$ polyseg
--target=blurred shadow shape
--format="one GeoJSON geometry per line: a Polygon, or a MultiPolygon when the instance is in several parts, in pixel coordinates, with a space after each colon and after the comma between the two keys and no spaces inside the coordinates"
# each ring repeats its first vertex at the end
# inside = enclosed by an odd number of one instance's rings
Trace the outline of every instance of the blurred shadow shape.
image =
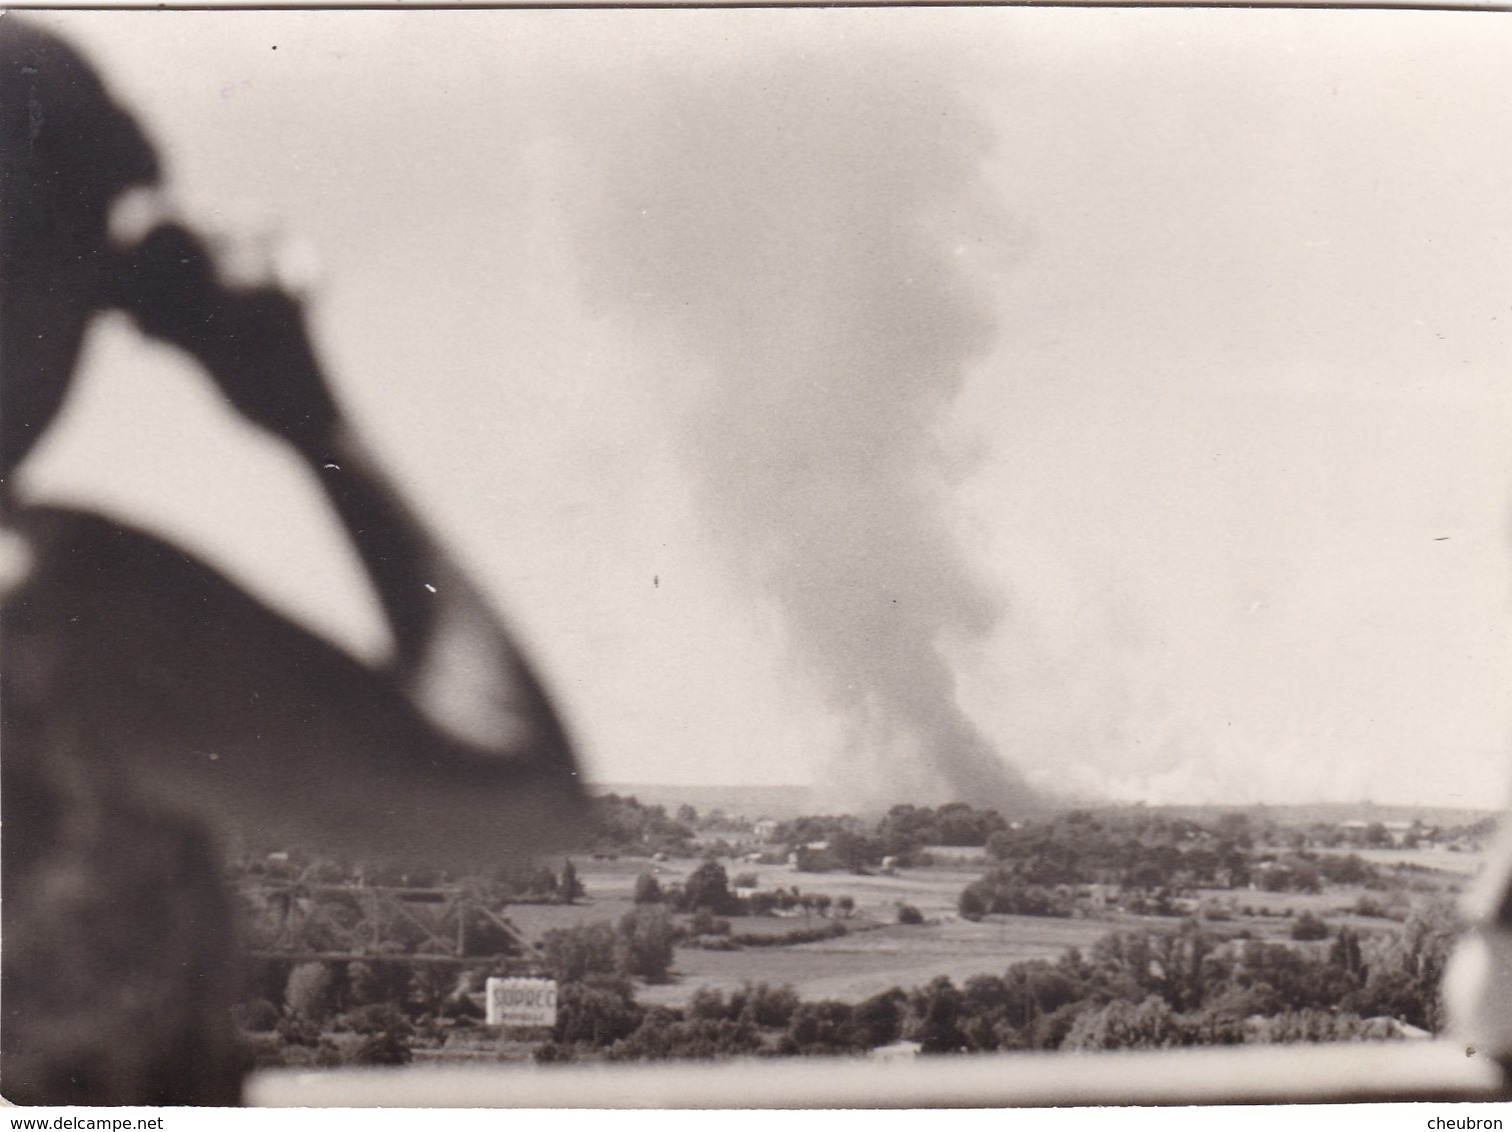
{"type": "Polygon", "coordinates": [[[568,738],[533,672],[484,598],[422,526],[346,424],[323,376],[298,300],[274,286],[227,285],[203,236],[169,221],[128,247],[111,242],[109,212],[124,190],[157,183],[161,168],[152,146],[79,54],[49,33],[9,15],[0,18],[0,438],[6,573],[0,643],[0,739],[3,743],[3,968],[0,972],[0,1092],[17,1104],[236,1104],[245,1067],[230,1015],[239,980],[233,921],[215,846],[231,830],[293,840],[312,848],[459,868],[562,846],[583,828],[585,804],[568,738]],[[63,405],[90,319],[107,309],[126,311],[143,333],[187,352],[243,417],[286,441],[320,480],[366,568],[395,644],[386,664],[365,665],[256,601],[204,564],[163,541],[98,514],[29,504],[15,492],[14,473],[63,405]]]}

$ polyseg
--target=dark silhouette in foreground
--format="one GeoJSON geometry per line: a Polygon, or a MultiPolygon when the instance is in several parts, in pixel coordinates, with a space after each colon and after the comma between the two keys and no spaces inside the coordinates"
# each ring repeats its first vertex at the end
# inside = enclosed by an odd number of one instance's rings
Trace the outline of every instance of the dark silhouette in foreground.
{"type": "Polygon", "coordinates": [[[0,419],[6,570],[3,613],[3,984],[0,989],[0,1090],[14,1103],[234,1105],[245,1066],[231,1018],[239,977],[234,922],[220,877],[217,838],[232,830],[292,838],[327,849],[458,866],[546,849],[578,834],[584,806],[567,738],[539,683],[482,597],[411,514],[348,428],[323,376],[297,300],[276,286],[234,287],[224,284],[203,238],[178,223],[163,222],[132,247],[111,241],[109,215],[123,192],[158,182],[156,152],[75,50],[9,15],[0,21],[0,324],[4,324],[0,419]],[[204,564],[157,538],[100,515],[26,503],[13,475],[63,405],[90,320],[109,309],[125,311],[143,333],[187,352],[242,417],[287,442],[320,480],[365,566],[394,642],[387,664],[368,666],[263,606],[204,564]]]}

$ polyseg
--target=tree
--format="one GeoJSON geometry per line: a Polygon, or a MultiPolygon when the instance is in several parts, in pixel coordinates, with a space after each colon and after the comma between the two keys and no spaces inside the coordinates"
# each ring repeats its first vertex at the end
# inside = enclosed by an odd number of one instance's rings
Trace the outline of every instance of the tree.
{"type": "Polygon", "coordinates": [[[907,925],[921,925],[925,922],[923,915],[918,908],[910,904],[900,902],[897,906],[897,923],[907,925]]]}
{"type": "Polygon", "coordinates": [[[903,1024],[906,996],[899,988],[894,987],[867,999],[855,1007],[853,1017],[861,1042],[867,1048],[873,1048],[895,1042],[898,1038],[903,1024]]]}
{"type": "Polygon", "coordinates": [[[727,1011],[727,1017],[760,1027],[769,1028],[784,1028],[788,1026],[794,1013],[800,1005],[799,997],[791,986],[783,986],[773,989],[764,982],[753,985],[747,982],[731,994],[727,1011]]]}
{"type": "Polygon", "coordinates": [[[321,962],[307,962],[295,966],[290,973],[284,997],[289,1013],[298,1019],[317,1025],[326,1020],[335,1009],[335,994],[334,979],[328,966],[321,962]]]}
{"type": "Polygon", "coordinates": [[[846,1003],[833,1000],[802,1003],[792,1015],[788,1028],[778,1048],[785,1054],[828,1054],[857,1052],[864,1047],[861,1033],[854,1024],[854,1008],[846,1003]]]}
{"type": "Polygon", "coordinates": [[[1161,886],[1166,881],[1166,874],[1157,863],[1151,860],[1146,860],[1136,864],[1128,875],[1128,883],[1135,888],[1147,890],[1152,890],[1161,886]]]}
{"type": "Polygon", "coordinates": [[[595,980],[591,982],[565,984],[561,989],[558,1006],[557,1021],[553,1035],[555,1042],[563,1044],[584,1044],[596,1047],[606,1047],[632,1034],[642,1023],[644,1012],[635,1002],[630,985],[618,980],[595,980]]]}
{"type": "Polygon", "coordinates": [[[717,914],[729,914],[735,911],[735,902],[729,890],[727,872],[717,861],[710,859],[704,861],[687,879],[684,885],[682,905],[684,911],[695,911],[704,907],[717,914]]]}
{"type": "Polygon", "coordinates": [[[1150,996],[1137,1005],[1121,1000],[1115,1000],[1101,1007],[1082,1012],[1075,1020],[1060,1047],[1069,1050],[1153,1049],[1191,1044],[1185,1028],[1167,1003],[1158,997],[1150,996]]]}
{"type": "Polygon", "coordinates": [[[410,1064],[412,1053],[408,1034],[397,1030],[387,1030],[383,1032],[366,1036],[353,1053],[353,1062],[360,1065],[376,1065],[393,1066],[410,1064]]]}
{"type": "Polygon", "coordinates": [[[617,929],[615,946],[618,970],[651,981],[663,980],[671,966],[676,932],[670,915],[662,905],[638,905],[623,915],[617,929]]]}
{"type": "Polygon", "coordinates": [[[1290,933],[1290,939],[1297,941],[1316,941],[1328,938],[1329,932],[1327,924],[1319,917],[1309,911],[1305,911],[1292,922],[1290,933]]]}
{"type": "Polygon", "coordinates": [[[969,1043],[957,1024],[961,1009],[961,995],[948,977],[940,976],[933,980],[924,991],[920,1012],[922,1016],[914,1035],[924,1053],[944,1053],[960,1051],[969,1043]]]}
{"type": "Polygon", "coordinates": [[[727,1019],[683,1018],[675,1012],[660,1008],[651,1008],[639,1028],[630,1036],[611,1047],[608,1055],[611,1060],[629,1060],[677,1058],[710,1058],[754,1053],[763,1046],[760,1036],[753,1026],[727,1019]]]}
{"type": "Polygon", "coordinates": [[[571,904],[577,899],[585,895],[585,890],[579,879],[577,871],[570,860],[565,860],[558,886],[559,899],[564,903],[571,904]]]}
{"type": "Polygon", "coordinates": [[[649,873],[642,873],[636,879],[633,898],[635,904],[658,904],[662,902],[665,894],[655,876],[649,873]]]}
{"type": "Polygon", "coordinates": [[[691,1018],[717,1020],[727,1017],[726,1003],[722,992],[715,988],[704,986],[695,991],[686,1008],[687,1015],[691,1018]]]}
{"type": "Polygon", "coordinates": [[[958,901],[958,909],[961,916],[965,919],[971,921],[980,921],[987,913],[986,903],[975,885],[969,885],[961,891],[958,901]]]}
{"type": "Polygon", "coordinates": [[[342,1019],[345,1029],[365,1037],[353,1054],[353,1062],[364,1065],[397,1065],[408,1064],[412,1058],[410,1044],[413,1028],[408,1020],[393,1003],[371,1003],[349,1012],[342,1019]]]}
{"type": "Polygon", "coordinates": [[[581,980],[591,975],[613,975],[617,968],[617,939],[615,929],[605,920],[568,928],[558,928],[547,931],[542,938],[543,958],[548,969],[555,978],[564,982],[581,980]]]}
{"type": "Polygon", "coordinates": [[[1345,973],[1355,985],[1362,985],[1368,975],[1368,969],[1364,961],[1360,938],[1357,932],[1352,929],[1346,927],[1341,928],[1330,949],[1329,964],[1345,973]]]}

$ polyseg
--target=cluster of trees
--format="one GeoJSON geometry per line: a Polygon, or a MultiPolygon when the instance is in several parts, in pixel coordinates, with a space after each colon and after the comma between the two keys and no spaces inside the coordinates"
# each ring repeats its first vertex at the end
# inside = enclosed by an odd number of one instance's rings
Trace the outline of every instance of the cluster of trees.
{"type": "Polygon", "coordinates": [[[462,876],[420,865],[402,865],[390,861],[374,862],[306,852],[297,849],[268,852],[243,851],[228,859],[227,876],[233,886],[248,891],[271,888],[296,890],[336,887],[367,888],[465,888],[475,896],[497,905],[509,903],[571,903],[585,895],[575,865],[568,859],[558,871],[544,864],[499,866],[483,864],[462,876]]]}
{"type": "Polygon", "coordinates": [[[888,848],[889,855],[908,855],[927,845],[962,847],[980,847],[986,845],[990,837],[1010,828],[1007,822],[996,809],[977,809],[964,803],[950,803],[936,808],[896,805],[878,822],[877,835],[888,848]]]}
{"type": "Polygon", "coordinates": [[[1250,885],[1271,892],[1318,892],[1331,883],[1384,889],[1391,883],[1381,869],[1354,853],[1342,854],[1299,849],[1281,850],[1258,844],[1245,813],[1226,814],[1210,824],[1136,811],[1096,815],[1087,811],[1073,811],[1047,821],[1031,822],[992,834],[986,851],[1000,865],[984,879],[969,903],[1011,905],[1022,905],[1026,899],[1061,907],[1062,911],[1038,914],[1066,914],[1063,904],[1043,892],[1025,893],[1057,886],[1103,884],[1143,893],[1188,891],[1194,888],[1236,888],[1250,885]]]}
{"type": "Polygon", "coordinates": [[[1065,890],[1026,882],[1021,875],[1009,869],[997,868],[963,888],[958,900],[958,909],[962,917],[969,920],[979,920],[987,914],[1000,914],[1053,917],[1070,917],[1076,912],[1076,902],[1065,890]]]}
{"type": "Polygon", "coordinates": [[[926,845],[982,847],[990,858],[1016,872],[1024,884],[1042,886],[1101,883],[1151,891],[1159,887],[1240,887],[1253,883],[1273,891],[1315,891],[1324,883],[1382,883],[1379,870],[1356,856],[1313,852],[1299,830],[1290,840],[1274,822],[1257,825],[1242,811],[1205,821],[1137,810],[1093,812],[1079,809],[1045,820],[1008,823],[998,811],[954,803],[938,807],[897,806],[871,825],[852,815],[806,816],[778,825],[773,837],[797,857],[798,868],[814,872],[830,869],[869,870],[891,857],[900,865],[922,864],[926,845]]]}
{"type": "Polygon", "coordinates": [[[1443,1021],[1437,988],[1454,930],[1445,915],[1423,915],[1396,930],[1363,936],[1346,928],[1312,946],[1225,938],[1191,923],[1165,932],[1139,931],[1110,934],[1085,953],[1073,949],[1060,959],[1016,963],[1002,975],[975,976],[959,987],[945,976],[907,992],[896,987],[856,1004],[835,1001],[801,1002],[790,989],[748,985],[726,998],[716,990],[700,990],[684,1010],[639,1007],[624,982],[586,981],[563,991],[554,1041],[540,1052],[543,1059],[606,1057],[612,1059],[859,1053],[900,1040],[912,1040],[926,1053],[1003,1050],[1111,1049],[1401,1036],[1403,1024],[1436,1033],[1443,1021]]]}
{"type": "Polygon", "coordinates": [[[450,1021],[481,1019],[482,1013],[471,994],[480,988],[485,971],[461,971],[446,965],[416,963],[402,958],[353,961],[297,961],[265,958],[252,964],[248,998],[237,1007],[237,1019],[259,1067],[401,1064],[409,1062],[413,1044],[436,1033],[450,1021]]]}
{"type": "Polygon", "coordinates": [[[1398,846],[1409,849],[1419,848],[1426,844],[1443,844],[1476,850],[1494,833],[1495,818],[1487,818],[1467,825],[1444,827],[1415,820],[1407,827],[1393,829],[1380,821],[1365,823],[1314,823],[1298,833],[1292,833],[1299,847],[1310,846],[1335,849],[1340,847],[1381,848],[1398,846]]]}
{"type": "Polygon", "coordinates": [[[669,912],[659,905],[639,905],[624,914],[618,922],[598,921],[572,927],[552,929],[546,932],[539,944],[540,960],[552,977],[565,982],[579,982],[589,978],[625,979],[631,976],[654,982],[665,978],[671,966],[678,930],[669,912]]]}
{"type": "Polygon", "coordinates": [[[669,816],[662,805],[643,805],[634,797],[609,793],[593,797],[592,824],[595,834],[592,846],[594,852],[602,854],[652,854],[660,852],[676,855],[689,853],[695,834],[696,811],[690,806],[680,807],[679,815],[689,821],[669,816]]]}
{"type": "Polygon", "coordinates": [[[1087,811],[1072,811],[1045,821],[1030,822],[991,835],[986,846],[989,855],[1025,884],[1045,886],[1101,883],[1148,890],[1171,885],[1233,888],[1249,883],[1251,864],[1244,832],[1233,823],[1213,830],[1193,821],[1137,812],[1095,815],[1087,811]]]}
{"type": "MultiPolygon", "coordinates": [[[[712,858],[704,861],[680,884],[662,885],[653,874],[644,873],[637,877],[633,893],[635,904],[662,904],[677,912],[715,916],[761,916],[800,910],[806,915],[850,917],[856,910],[855,899],[848,895],[832,896],[822,893],[804,893],[796,886],[779,887],[741,895],[735,890],[725,868],[712,858]]],[[[754,873],[735,877],[736,887],[755,888],[754,873]]]]}
{"type": "Polygon", "coordinates": [[[635,905],[664,905],[676,911],[691,913],[703,912],[712,915],[740,915],[747,911],[739,897],[731,891],[728,873],[716,860],[711,858],[702,862],[682,883],[663,886],[652,873],[642,873],[637,878],[633,893],[635,905]]]}
{"type": "Polygon", "coordinates": [[[587,894],[571,860],[566,860],[559,871],[540,865],[524,868],[497,869],[488,877],[488,895],[501,903],[535,903],[572,904],[587,894]]]}
{"type": "Polygon", "coordinates": [[[772,837],[798,856],[798,867],[809,872],[843,868],[858,872],[877,867],[889,856],[904,865],[918,862],[922,850],[929,845],[982,847],[993,834],[1008,829],[1008,823],[996,809],[978,809],[964,803],[952,803],[937,807],[898,805],[871,825],[851,815],[804,816],[779,825],[772,837]]]}
{"type": "Polygon", "coordinates": [[[626,984],[598,981],[565,988],[559,998],[558,1021],[552,1042],[537,1051],[538,1060],[553,1061],[590,1057],[618,1060],[701,1059],[757,1054],[766,1055],[824,1053],[865,1050],[896,1040],[904,1021],[902,1005],[907,996],[896,989],[857,1006],[830,1001],[803,1004],[791,988],[747,983],[726,997],[720,990],[700,989],[685,1009],[637,1006],[626,984]]]}

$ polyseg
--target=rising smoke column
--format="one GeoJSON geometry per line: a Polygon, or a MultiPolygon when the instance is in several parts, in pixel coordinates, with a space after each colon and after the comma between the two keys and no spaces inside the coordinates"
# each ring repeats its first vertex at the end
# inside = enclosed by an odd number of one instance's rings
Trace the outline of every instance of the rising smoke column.
{"type": "Polygon", "coordinates": [[[680,406],[679,444],[705,520],[743,582],[781,609],[792,649],[845,721],[846,751],[821,791],[853,803],[965,800],[1021,812],[1032,803],[1027,789],[962,712],[941,643],[980,640],[1001,612],[964,558],[947,514],[950,484],[940,430],[972,364],[992,341],[993,321],[969,262],[1002,243],[1007,227],[975,184],[989,135],[937,77],[878,59],[829,56],[628,85],[576,121],[574,234],[591,300],[660,337],[680,406]]]}

